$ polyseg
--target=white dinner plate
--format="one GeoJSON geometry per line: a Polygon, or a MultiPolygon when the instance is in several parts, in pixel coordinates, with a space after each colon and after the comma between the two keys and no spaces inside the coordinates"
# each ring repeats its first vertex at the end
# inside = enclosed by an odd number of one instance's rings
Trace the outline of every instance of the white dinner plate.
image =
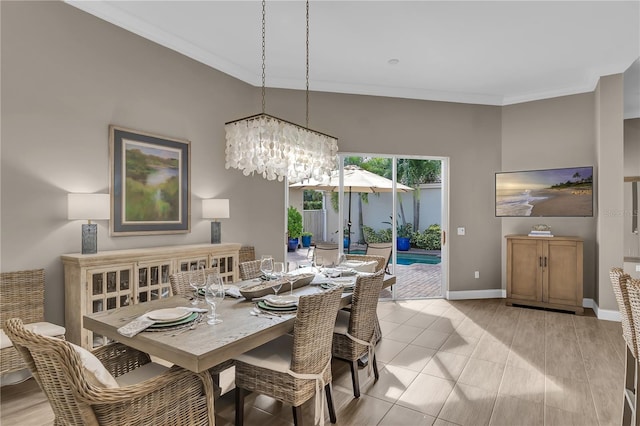
{"type": "Polygon", "coordinates": [[[146,316],[151,319],[158,322],[168,322],[177,321],[187,317],[193,313],[187,309],[179,308],[166,308],[152,311],[147,313],[146,316]]]}
{"type": "Polygon", "coordinates": [[[355,285],[355,280],[351,278],[333,278],[331,281],[336,284],[340,284],[346,287],[355,285]]]}
{"type": "Polygon", "coordinates": [[[277,307],[283,307],[296,306],[298,303],[298,297],[290,295],[283,295],[281,296],[268,296],[264,298],[265,303],[272,306],[277,307]]]}

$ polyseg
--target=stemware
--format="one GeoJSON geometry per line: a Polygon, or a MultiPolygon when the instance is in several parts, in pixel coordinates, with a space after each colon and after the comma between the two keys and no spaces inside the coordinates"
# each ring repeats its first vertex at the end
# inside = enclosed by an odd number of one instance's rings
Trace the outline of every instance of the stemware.
{"type": "Polygon", "coordinates": [[[272,256],[268,255],[263,255],[261,259],[260,268],[261,272],[262,272],[268,281],[271,277],[271,274],[273,270],[273,260],[272,256]]]}
{"type": "Polygon", "coordinates": [[[216,314],[216,306],[224,299],[225,293],[223,281],[219,275],[211,274],[207,278],[207,284],[205,288],[205,299],[211,309],[211,313],[207,315],[209,319],[206,324],[213,325],[221,323],[223,321],[216,314]]]}
{"type": "Polygon", "coordinates": [[[276,296],[281,288],[283,284],[284,268],[284,263],[282,262],[275,262],[273,265],[273,274],[276,280],[272,286],[276,296]]]}
{"type": "Polygon", "coordinates": [[[340,252],[337,256],[336,262],[335,266],[337,267],[344,263],[346,260],[346,255],[342,252],[340,252]]]}
{"type": "Polygon", "coordinates": [[[284,275],[286,279],[290,284],[290,294],[293,295],[293,289],[294,277],[295,273],[298,268],[298,263],[294,261],[289,261],[288,264],[288,273],[284,275]]]}
{"type": "Polygon", "coordinates": [[[196,268],[191,268],[191,272],[189,275],[189,284],[194,290],[194,298],[191,303],[193,305],[199,305],[199,291],[205,284],[203,274],[204,276],[204,269],[202,276],[196,268]]]}

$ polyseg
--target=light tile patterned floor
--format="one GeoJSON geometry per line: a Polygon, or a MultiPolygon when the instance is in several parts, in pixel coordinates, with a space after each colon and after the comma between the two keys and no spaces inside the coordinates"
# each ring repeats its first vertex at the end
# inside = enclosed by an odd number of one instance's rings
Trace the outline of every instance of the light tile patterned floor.
{"type": "MultiPolygon", "coordinates": [[[[374,383],[367,376],[365,368],[360,370],[362,397],[353,399],[348,364],[338,361],[332,363],[334,397],[339,425],[438,425],[503,425],[508,426],[531,425],[617,425],[621,424],[624,347],[620,323],[597,320],[591,311],[585,316],[506,306],[502,300],[447,301],[440,299],[380,302],[378,309],[383,338],[376,348],[381,379],[374,383]]],[[[2,387],[0,423],[4,425],[52,424],[51,409],[42,394],[30,380],[22,385],[2,387]],[[35,418],[49,421],[32,422],[35,418]]],[[[246,426],[292,425],[291,408],[265,396],[251,395],[246,398],[245,421],[246,426]]],[[[232,425],[234,416],[233,391],[216,400],[217,426],[232,425]]],[[[313,424],[312,404],[307,403],[303,409],[305,425],[313,424]]]]}

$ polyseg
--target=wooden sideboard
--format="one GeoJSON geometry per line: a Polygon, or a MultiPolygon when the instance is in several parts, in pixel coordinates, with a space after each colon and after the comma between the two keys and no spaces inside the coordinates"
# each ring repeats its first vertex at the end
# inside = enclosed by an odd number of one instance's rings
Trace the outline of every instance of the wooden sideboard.
{"type": "Polygon", "coordinates": [[[108,343],[104,336],[96,335],[83,328],[83,316],[88,313],[94,313],[166,297],[171,294],[169,276],[175,272],[188,270],[194,267],[217,267],[226,282],[233,282],[239,279],[238,271],[239,251],[242,244],[230,243],[202,244],[105,251],[94,254],[68,254],[60,256],[64,266],[65,288],[65,323],[67,340],[89,349],[108,343]]]}
{"type": "Polygon", "coordinates": [[[517,304],[571,311],[583,315],[583,240],[577,237],[530,237],[523,235],[507,235],[507,305],[517,304]]]}

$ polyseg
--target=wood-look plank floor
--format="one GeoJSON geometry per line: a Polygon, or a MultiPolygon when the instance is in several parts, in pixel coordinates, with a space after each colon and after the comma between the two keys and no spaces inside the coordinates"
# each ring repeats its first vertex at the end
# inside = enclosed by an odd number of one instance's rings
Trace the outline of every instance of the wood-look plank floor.
{"type": "MultiPolygon", "coordinates": [[[[362,397],[353,399],[348,365],[339,361],[333,362],[334,394],[339,425],[598,425],[617,425],[621,424],[624,347],[620,323],[597,320],[590,309],[585,316],[506,306],[502,300],[449,301],[444,300],[420,300],[401,302],[380,302],[378,310],[384,337],[376,349],[380,369],[380,380],[375,383],[368,379],[366,369],[360,369],[362,397]]],[[[52,425],[53,416],[47,400],[31,378],[23,384],[2,387],[0,421],[1,425],[52,425]]],[[[292,424],[291,408],[264,396],[252,395],[246,398],[245,424],[263,426],[292,424]]],[[[232,425],[234,417],[233,392],[229,392],[216,401],[217,425],[232,425]]],[[[313,424],[312,404],[304,406],[305,424],[313,424]]]]}

